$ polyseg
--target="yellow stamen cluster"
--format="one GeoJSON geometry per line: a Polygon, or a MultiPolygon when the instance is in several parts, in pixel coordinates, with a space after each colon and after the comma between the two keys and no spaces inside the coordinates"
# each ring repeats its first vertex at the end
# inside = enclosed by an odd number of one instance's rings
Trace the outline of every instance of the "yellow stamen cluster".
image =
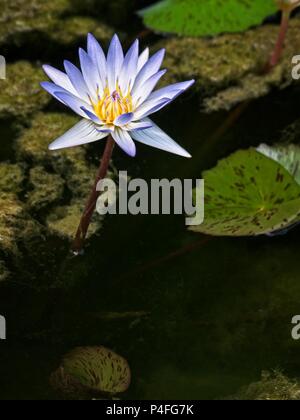
{"type": "Polygon", "coordinates": [[[115,91],[111,93],[108,87],[106,87],[103,96],[99,100],[97,104],[92,103],[93,108],[96,114],[105,124],[112,125],[117,117],[123,114],[130,113],[133,111],[132,97],[129,92],[125,97],[118,86],[115,91]]]}

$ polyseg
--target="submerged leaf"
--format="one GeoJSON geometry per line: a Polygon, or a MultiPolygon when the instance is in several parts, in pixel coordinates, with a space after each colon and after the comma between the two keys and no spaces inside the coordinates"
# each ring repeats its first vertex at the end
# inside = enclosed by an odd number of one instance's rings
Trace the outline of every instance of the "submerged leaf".
{"type": "Polygon", "coordinates": [[[199,36],[216,35],[225,32],[239,32],[248,29],[249,27],[261,24],[266,17],[273,14],[278,10],[274,0],[191,0],[164,0],[145,9],[140,12],[144,19],[145,25],[157,31],[167,33],[174,33],[187,36],[199,36]]]}
{"type": "Polygon", "coordinates": [[[205,220],[202,225],[191,227],[193,231],[219,236],[254,236],[273,232],[290,227],[299,220],[300,212],[300,187],[289,172],[277,162],[265,156],[254,149],[239,151],[221,161],[215,168],[204,173],[205,185],[205,220]]]}
{"type": "Polygon", "coordinates": [[[79,394],[106,394],[113,395],[127,391],[130,384],[131,376],[129,365],[125,359],[107,348],[100,346],[98,347],[85,347],[77,348],[65,356],[61,367],[52,375],[51,380],[53,386],[66,394],[72,395],[79,394]]]}

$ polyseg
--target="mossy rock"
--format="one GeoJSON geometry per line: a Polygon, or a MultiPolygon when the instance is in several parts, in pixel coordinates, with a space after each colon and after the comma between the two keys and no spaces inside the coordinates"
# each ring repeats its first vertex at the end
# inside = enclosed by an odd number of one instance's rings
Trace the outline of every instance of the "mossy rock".
{"type": "Polygon", "coordinates": [[[200,95],[204,102],[205,111],[216,111],[222,109],[228,110],[237,104],[246,100],[258,98],[269,93],[274,87],[283,88],[294,82],[291,77],[291,58],[300,51],[300,39],[298,35],[300,28],[300,18],[291,20],[283,56],[279,64],[271,73],[262,75],[263,70],[272,52],[278,36],[279,27],[275,25],[266,25],[238,34],[227,34],[212,39],[190,38],[172,38],[158,44],[157,48],[166,47],[167,51],[166,59],[164,64],[169,70],[164,79],[166,84],[196,78],[195,88],[200,95]]]}
{"type": "Polygon", "coordinates": [[[0,206],[1,210],[0,215],[0,250],[6,254],[17,256],[19,255],[19,245],[28,249],[30,249],[33,240],[37,238],[42,238],[42,230],[40,225],[34,220],[30,216],[25,210],[21,202],[13,195],[8,195],[4,197],[0,197],[0,206]]]}
{"type": "Polygon", "coordinates": [[[77,117],[61,113],[39,113],[31,119],[31,124],[29,128],[23,131],[23,132],[16,142],[16,151],[18,159],[23,160],[31,164],[43,165],[51,163],[52,159],[58,154],[64,153],[68,153],[68,151],[51,152],[47,149],[50,143],[73,126],[79,121],[77,117]]]}
{"type": "Polygon", "coordinates": [[[16,145],[18,158],[37,165],[51,166],[53,171],[65,178],[69,190],[73,193],[75,198],[86,197],[89,190],[93,185],[96,168],[87,161],[87,149],[84,147],[77,147],[63,150],[53,151],[49,151],[48,147],[51,142],[64,133],[78,122],[78,118],[66,114],[52,113],[39,113],[32,121],[31,127],[23,132],[16,145]]]}
{"type": "Polygon", "coordinates": [[[106,42],[111,38],[112,32],[107,26],[94,19],[94,12],[91,18],[79,17],[73,17],[74,13],[81,8],[74,8],[74,2],[71,0],[54,0],[50,2],[43,0],[16,0],[12,2],[8,0],[0,0],[1,13],[0,22],[0,45],[10,47],[14,45],[18,47],[22,47],[31,45],[37,51],[51,48],[50,41],[53,41],[62,45],[68,45],[79,41],[81,37],[89,32],[94,31],[101,42],[106,42]]]}
{"type": "Polygon", "coordinates": [[[25,118],[44,107],[50,102],[51,98],[47,93],[42,90],[40,83],[45,77],[42,69],[26,61],[16,62],[17,63],[7,65],[7,78],[1,81],[0,104],[0,118],[5,118],[14,117],[25,118]]]}
{"type": "MultiPolygon", "coordinates": [[[[74,200],[70,204],[63,206],[59,206],[53,209],[51,213],[47,218],[46,223],[47,227],[51,233],[60,237],[71,241],[74,237],[80,220],[83,212],[84,208],[85,201],[74,200]]],[[[91,224],[89,228],[87,237],[89,238],[95,234],[101,229],[102,223],[103,218],[99,215],[95,214],[92,220],[91,224]]]]}
{"type": "Polygon", "coordinates": [[[298,381],[290,379],[282,373],[277,371],[271,372],[265,372],[262,373],[261,381],[250,384],[249,386],[244,388],[234,396],[227,399],[230,400],[241,400],[245,401],[249,400],[268,401],[279,401],[300,400],[300,384],[298,381]]]}
{"type": "Polygon", "coordinates": [[[0,162],[0,195],[8,193],[18,194],[22,191],[24,178],[24,171],[21,165],[17,164],[13,164],[4,162],[0,162]]]}
{"type": "Polygon", "coordinates": [[[34,212],[39,212],[46,209],[50,206],[58,202],[62,198],[64,191],[64,180],[57,174],[50,173],[46,171],[43,167],[39,166],[30,169],[29,180],[29,184],[32,189],[28,192],[27,197],[26,203],[29,209],[34,212]]]}

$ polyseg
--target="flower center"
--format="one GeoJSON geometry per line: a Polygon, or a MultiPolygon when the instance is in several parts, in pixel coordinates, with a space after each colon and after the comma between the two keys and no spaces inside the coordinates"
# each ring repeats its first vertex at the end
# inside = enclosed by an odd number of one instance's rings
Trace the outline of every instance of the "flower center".
{"type": "Polygon", "coordinates": [[[122,93],[119,86],[115,91],[111,93],[108,87],[106,87],[102,98],[99,98],[98,104],[92,103],[93,108],[96,114],[105,124],[112,125],[117,117],[123,114],[129,113],[133,111],[132,97],[129,92],[126,97],[122,93]]]}

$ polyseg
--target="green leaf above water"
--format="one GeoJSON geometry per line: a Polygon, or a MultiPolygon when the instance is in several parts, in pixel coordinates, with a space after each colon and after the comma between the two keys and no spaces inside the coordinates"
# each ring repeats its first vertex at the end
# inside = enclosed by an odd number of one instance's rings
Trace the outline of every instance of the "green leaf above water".
{"type": "Polygon", "coordinates": [[[278,9],[274,0],[164,0],[139,12],[143,18],[146,26],[156,31],[166,33],[175,33],[179,35],[190,36],[203,36],[216,35],[226,32],[239,32],[244,31],[253,26],[261,24],[266,17],[275,13],[278,9]]]}
{"type": "Polygon", "coordinates": [[[300,186],[300,147],[293,144],[287,145],[269,146],[265,144],[261,144],[257,150],[261,153],[282,165],[293,177],[300,186]]]}
{"type": "Polygon", "coordinates": [[[300,187],[290,173],[277,162],[265,156],[254,149],[239,151],[219,162],[214,169],[204,172],[203,177],[205,181],[205,222],[201,225],[191,227],[192,231],[218,236],[253,236],[271,233],[291,226],[299,220],[300,212],[300,187]]]}
{"type": "Polygon", "coordinates": [[[113,395],[124,392],[128,389],[131,379],[131,374],[129,366],[125,359],[107,348],[101,346],[97,347],[83,347],[77,348],[65,356],[61,367],[51,376],[51,382],[54,388],[66,394],[74,396],[89,394],[90,395],[113,395]]]}

